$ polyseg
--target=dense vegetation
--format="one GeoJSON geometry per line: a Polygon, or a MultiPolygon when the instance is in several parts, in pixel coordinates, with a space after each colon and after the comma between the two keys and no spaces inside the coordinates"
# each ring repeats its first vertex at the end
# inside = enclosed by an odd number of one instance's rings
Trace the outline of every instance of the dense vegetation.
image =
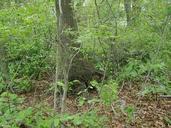
{"type": "MultiPolygon", "coordinates": [[[[150,128],[148,127],[165,128],[171,126],[171,112],[169,111],[171,94],[171,2],[168,0],[71,0],[64,0],[64,2],[51,0],[1,0],[0,3],[0,128],[56,128],[61,127],[78,128],[104,128],[141,127],[150,128]],[[158,122],[154,125],[148,120],[137,118],[139,113],[144,110],[143,105],[151,110],[150,111],[158,114],[159,118],[151,119],[158,122]],[[66,21],[69,16],[72,21],[66,21]],[[125,98],[130,98],[128,102],[125,98]],[[161,110],[163,113],[157,113],[161,110]]],[[[146,115],[144,112],[141,116],[146,115]]]]}

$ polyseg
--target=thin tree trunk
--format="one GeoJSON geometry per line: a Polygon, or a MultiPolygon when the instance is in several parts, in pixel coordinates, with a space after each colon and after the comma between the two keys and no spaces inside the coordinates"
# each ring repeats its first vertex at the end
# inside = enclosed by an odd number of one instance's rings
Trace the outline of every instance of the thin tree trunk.
{"type": "MultiPolygon", "coordinates": [[[[58,24],[58,39],[59,39],[57,47],[57,56],[56,82],[56,84],[59,78],[64,81],[63,93],[61,97],[61,113],[64,113],[65,111],[65,101],[67,96],[68,86],[68,75],[70,67],[71,57],[72,54],[70,46],[73,46],[74,43],[73,40],[75,36],[69,32],[73,31],[76,32],[77,30],[77,26],[76,21],[74,18],[73,10],[71,6],[71,0],[56,0],[56,9],[58,24]],[[60,73],[60,78],[58,76],[60,73]]],[[[54,98],[56,101],[56,95],[57,91],[55,91],[54,98]]],[[[54,102],[54,108],[56,108],[55,106],[56,104],[54,100],[54,102]]],[[[60,127],[64,127],[63,125],[60,127]]]]}
{"type": "Polygon", "coordinates": [[[124,0],[124,4],[126,15],[127,22],[127,26],[130,26],[131,22],[131,0],[124,0]]]}

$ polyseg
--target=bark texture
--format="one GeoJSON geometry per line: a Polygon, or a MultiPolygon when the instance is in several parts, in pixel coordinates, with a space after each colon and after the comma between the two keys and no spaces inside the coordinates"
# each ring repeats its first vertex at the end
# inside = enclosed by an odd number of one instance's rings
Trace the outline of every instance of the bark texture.
{"type": "MultiPolygon", "coordinates": [[[[68,86],[68,76],[69,72],[73,59],[74,55],[71,54],[73,54],[70,46],[72,46],[74,37],[73,32],[75,31],[76,33],[77,27],[76,20],[74,19],[74,15],[73,10],[71,4],[72,3],[71,0],[56,0],[56,9],[58,24],[58,38],[59,40],[57,46],[57,56],[56,75],[56,84],[59,79],[61,79],[63,81],[64,81],[63,91],[61,97],[61,113],[64,113],[65,109],[65,101],[67,96],[68,86]],[[59,74],[60,74],[60,78],[59,78],[59,74]]],[[[56,95],[53,96],[55,96],[54,99],[56,99],[56,95]]],[[[64,127],[63,125],[62,127],[64,127]]],[[[56,94],[56,91],[55,92],[56,94]]]]}
{"type": "Polygon", "coordinates": [[[127,22],[127,26],[129,26],[131,23],[131,0],[124,0],[125,11],[126,13],[127,22]]]}

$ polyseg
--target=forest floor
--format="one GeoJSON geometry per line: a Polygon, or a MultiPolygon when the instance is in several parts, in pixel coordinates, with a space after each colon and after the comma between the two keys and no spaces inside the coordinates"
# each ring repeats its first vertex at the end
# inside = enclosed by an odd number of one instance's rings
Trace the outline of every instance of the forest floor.
{"type": "MultiPolygon", "coordinates": [[[[167,120],[167,118],[171,119],[171,101],[165,99],[161,99],[159,98],[155,95],[144,96],[139,96],[138,94],[140,90],[140,87],[136,84],[129,86],[125,84],[118,94],[118,100],[111,105],[110,106],[106,106],[99,102],[98,102],[91,104],[85,101],[84,105],[79,106],[78,103],[78,97],[74,96],[68,96],[67,101],[67,112],[71,113],[72,114],[82,112],[87,112],[93,109],[94,110],[99,110],[98,113],[101,116],[106,116],[109,120],[104,125],[108,128],[171,128],[171,125],[168,125],[167,120]],[[128,112],[124,111],[125,108],[127,108],[128,112]],[[130,110],[128,106],[132,106],[130,108],[130,110]]],[[[53,94],[48,90],[47,89],[49,85],[48,81],[38,81],[40,82],[36,82],[36,88],[31,92],[25,94],[21,94],[21,96],[25,98],[24,107],[33,107],[37,105],[42,105],[47,106],[53,108],[53,94]]],[[[98,99],[97,93],[98,92],[94,91],[89,94],[90,99],[98,99]]]]}

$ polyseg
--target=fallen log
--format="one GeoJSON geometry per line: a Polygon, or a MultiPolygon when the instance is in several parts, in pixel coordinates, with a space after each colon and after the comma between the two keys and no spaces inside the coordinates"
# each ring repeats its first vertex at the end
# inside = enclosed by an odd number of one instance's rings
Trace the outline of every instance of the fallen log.
{"type": "Polygon", "coordinates": [[[171,100],[171,95],[160,95],[159,98],[164,99],[171,100]]]}

